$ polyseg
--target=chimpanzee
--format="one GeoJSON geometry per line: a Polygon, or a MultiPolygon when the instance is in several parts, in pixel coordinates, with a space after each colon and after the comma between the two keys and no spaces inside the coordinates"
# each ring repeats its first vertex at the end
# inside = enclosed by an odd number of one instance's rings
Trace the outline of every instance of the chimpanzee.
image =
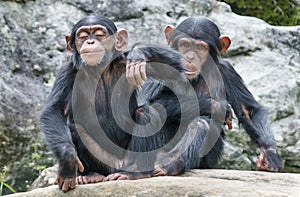
{"type": "MultiPolygon", "coordinates": [[[[116,123],[112,116],[110,101],[111,101],[113,87],[126,71],[126,64],[125,57],[122,52],[126,49],[128,36],[126,30],[117,30],[116,26],[110,19],[100,16],[89,16],[83,18],[74,25],[70,35],[66,36],[66,40],[68,44],[68,48],[72,53],[71,61],[60,70],[40,118],[40,126],[45,135],[46,140],[52,150],[58,159],[59,165],[57,180],[58,185],[64,192],[75,188],[77,169],[82,173],[77,179],[79,184],[91,182],[99,182],[122,163],[123,151],[117,153],[112,151],[104,145],[100,147],[98,142],[101,140],[105,142],[110,141],[122,148],[126,149],[131,137],[129,133],[124,132],[116,123]],[[96,151],[108,160],[100,161],[89,150],[96,151]],[[97,130],[99,125],[106,135],[97,130]],[[96,134],[99,139],[93,138],[96,134]],[[103,137],[107,135],[107,139],[103,137]]],[[[132,93],[133,87],[125,84],[126,88],[119,96],[132,93]]],[[[131,110],[135,108],[136,104],[134,97],[130,101],[131,110]]]]}
{"type": "MultiPolygon", "coordinates": [[[[220,32],[216,24],[206,18],[198,17],[192,17],[183,21],[176,29],[171,26],[167,26],[165,30],[165,34],[167,41],[172,48],[178,51],[182,54],[182,62],[185,68],[185,74],[198,98],[205,96],[205,95],[217,101],[222,101],[227,100],[238,118],[239,124],[243,126],[251,138],[261,149],[261,153],[257,161],[257,169],[261,170],[277,172],[283,168],[283,164],[281,159],[276,150],[276,144],[273,136],[270,130],[270,124],[267,118],[268,114],[267,110],[258,103],[245,85],[241,77],[235,70],[231,64],[217,57],[222,53],[226,52],[231,43],[230,37],[224,36],[220,36],[220,32]]],[[[171,147],[164,148],[157,152],[151,157],[136,157],[135,163],[142,172],[145,171],[144,177],[149,176],[149,169],[155,164],[152,176],[173,175],[177,175],[191,168],[212,168],[217,164],[222,153],[224,136],[221,123],[223,121],[217,121],[211,116],[201,116],[201,114],[190,122],[186,122],[184,126],[180,128],[178,126],[179,122],[177,116],[171,116],[167,123],[160,132],[153,136],[144,138],[134,136],[131,142],[133,150],[139,152],[147,152],[165,145],[174,137],[176,131],[180,133],[181,139],[177,140],[171,147]]],[[[134,68],[145,70],[146,63],[151,61],[152,53],[146,53],[142,48],[137,48],[138,53],[134,53],[132,60],[129,64],[133,70],[127,74],[128,81],[133,84],[138,84],[142,82],[136,79],[146,79],[146,75],[140,76],[134,74],[134,68]]],[[[144,96],[146,101],[143,107],[152,105],[168,98],[171,104],[177,108],[180,106],[175,102],[174,95],[165,85],[158,93],[150,95],[144,92],[144,96]]],[[[224,119],[230,130],[232,117],[227,110],[224,119]]],[[[142,91],[146,92],[154,86],[153,83],[145,83],[142,91]]],[[[107,176],[104,180],[113,180],[121,174],[118,173],[107,176]]],[[[182,109],[186,112],[193,111],[186,105],[187,109],[182,109]]],[[[135,176],[126,174],[126,178],[131,179],[135,176]]],[[[211,115],[213,115],[216,108],[213,107],[211,115]]]]}
{"type": "MultiPolygon", "coordinates": [[[[127,152],[131,138],[132,130],[136,127],[136,123],[143,124],[145,117],[138,106],[137,95],[139,88],[127,82],[125,75],[126,71],[126,55],[129,53],[124,51],[127,46],[128,36],[126,30],[117,30],[116,26],[110,19],[100,16],[88,16],[77,22],[73,27],[70,35],[66,36],[67,46],[72,53],[71,60],[67,65],[63,66],[57,77],[40,118],[40,126],[50,147],[58,159],[59,165],[57,180],[60,189],[65,192],[75,188],[76,181],[81,184],[100,182],[108,175],[123,169],[126,159],[127,152]],[[76,177],[79,169],[80,176],[76,177]]],[[[156,55],[149,49],[145,48],[145,52],[149,53],[158,58],[163,62],[171,65],[177,71],[168,76],[163,74],[160,67],[150,66],[147,70],[147,76],[160,77],[161,73],[168,81],[175,77],[177,81],[182,77],[183,67],[180,61],[180,53],[171,53],[169,49],[160,49],[156,55]],[[161,54],[172,54],[167,56],[161,54]]],[[[211,101],[203,98],[200,110],[205,107],[210,111],[211,101]]],[[[140,76],[146,75],[145,70],[138,70],[140,76]]],[[[127,73],[131,68],[127,66],[127,73]]],[[[114,179],[122,179],[122,176],[114,179]]],[[[142,79],[135,78],[141,82],[142,79]]]]}
{"type": "MultiPolygon", "coordinates": [[[[173,48],[181,53],[183,57],[183,63],[187,71],[186,73],[194,87],[201,86],[204,81],[197,73],[208,73],[213,72],[211,65],[202,62],[207,62],[206,56],[210,56],[214,61],[222,77],[224,85],[227,100],[232,107],[238,119],[240,126],[241,124],[251,138],[261,150],[259,157],[256,163],[258,170],[277,172],[283,168],[283,164],[281,159],[277,152],[277,147],[274,138],[270,129],[270,123],[268,119],[268,111],[257,102],[245,85],[241,77],[229,62],[219,59],[218,55],[226,52],[231,43],[230,37],[224,36],[220,36],[220,31],[216,24],[204,17],[192,17],[185,20],[175,28],[169,25],[164,30],[167,42],[173,48]]],[[[205,83],[208,84],[211,82],[218,86],[219,81],[209,81],[210,77],[205,83]]],[[[207,92],[207,89],[199,88],[203,92],[207,92]]]]}

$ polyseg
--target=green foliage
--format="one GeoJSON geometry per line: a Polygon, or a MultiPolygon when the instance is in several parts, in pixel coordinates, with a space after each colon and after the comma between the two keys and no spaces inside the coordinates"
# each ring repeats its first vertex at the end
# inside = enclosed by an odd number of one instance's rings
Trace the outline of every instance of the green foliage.
{"type": "Polygon", "coordinates": [[[295,4],[292,0],[266,0],[268,1],[260,0],[219,0],[227,3],[231,6],[233,12],[241,15],[248,16],[254,16],[262,19],[269,23],[269,24],[274,25],[287,26],[300,25],[300,6],[295,4]]]}
{"type": "MultiPolygon", "coordinates": [[[[30,169],[31,173],[34,174],[38,175],[39,174],[45,169],[47,168],[47,162],[45,162],[44,154],[43,151],[40,150],[40,145],[36,143],[33,143],[31,146],[32,149],[33,147],[33,151],[31,154],[26,167],[23,167],[30,169]]],[[[27,184],[26,185],[26,189],[29,189],[31,185],[31,183],[32,182],[25,181],[29,183],[27,184]]]]}
{"type": "Polygon", "coordinates": [[[2,196],[3,191],[4,187],[8,188],[11,192],[16,193],[16,192],[10,185],[5,182],[6,174],[9,170],[5,165],[0,173],[0,196],[2,196]]]}
{"type": "Polygon", "coordinates": [[[46,169],[47,165],[45,165],[42,161],[41,163],[42,156],[40,152],[39,154],[38,148],[38,144],[35,143],[32,145],[34,149],[34,151],[31,155],[32,162],[28,163],[28,166],[34,169],[35,170],[37,170],[40,174],[42,170],[46,169]]]}
{"type": "MultiPolygon", "coordinates": [[[[5,175],[5,179],[0,179],[0,180],[4,180],[9,185],[14,188],[14,190],[18,192],[22,192],[26,191],[30,188],[33,181],[38,177],[42,170],[52,165],[57,162],[53,158],[51,152],[47,151],[44,144],[38,142],[34,143],[30,141],[22,151],[25,151],[22,153],[18,152],[17,155],[10,154],[13,156],[8,159],[9,162],[4,162],[0,161],[0,174],[2,166],[6,165],[9,170],[5,175]]],[[[12,194],[12,191],[4,185],[3,186],[2,195],[12,194]]],[[[18,141],[24,144],[23,139],[18,141]]]]}

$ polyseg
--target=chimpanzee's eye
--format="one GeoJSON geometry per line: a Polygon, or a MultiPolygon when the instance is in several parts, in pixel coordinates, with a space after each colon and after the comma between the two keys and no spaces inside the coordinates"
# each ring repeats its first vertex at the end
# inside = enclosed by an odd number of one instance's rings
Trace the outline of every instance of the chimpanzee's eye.
{"type": "Polygon", "coordinates": [[[89,34],[86,32],[81,32],[77,34],[76,39],[81,40],[79,41],[84,41],[88,39],[89,34]]]}
{"type": "Polygon", "coordinates": [[[190,48],[190,43],[186,42],[187,41],[183,41],[179,43],[179,47],[184,48],[190,48]]]}
{"type": "Polygon", "coordinates": [[[196,45],[195,48],[195,50],[200,51],[205,50],[205,48],[201,45],[196,45]]]}
{"type": "Polygon", "coordinates": [[[102,30],[98,29],[100,30],[96,30],[93,34],[94,38],[100,41],[104,39],[102,38],[105,38],[107,34],[106,35],[106,31],[101,29],[102,30]]]}

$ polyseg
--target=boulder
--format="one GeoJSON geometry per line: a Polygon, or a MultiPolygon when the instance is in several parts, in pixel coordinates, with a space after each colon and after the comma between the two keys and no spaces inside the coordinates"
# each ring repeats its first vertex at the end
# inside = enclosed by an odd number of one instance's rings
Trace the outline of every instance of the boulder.
{"type": "Polygon", "coordinates": [[[75,186],[77,187],[73,190],[65,193],[59,190],[57,185],[37,189],[27,192],[9,195],[9,197],[42,197],[77,196],[106,196],[115,197],[140,196],[148,197],[157,196],[207,196],[211,197],[216,196],[243,196],[247,197],[262,196],[266,197],[283,196],[298,196],[300,192],[300,174],[258,172],[248,171],[226,170],[192,170],[192,171],[176,177],[160,177],[136,180],[128,181],[117,181],[75,186]]]}

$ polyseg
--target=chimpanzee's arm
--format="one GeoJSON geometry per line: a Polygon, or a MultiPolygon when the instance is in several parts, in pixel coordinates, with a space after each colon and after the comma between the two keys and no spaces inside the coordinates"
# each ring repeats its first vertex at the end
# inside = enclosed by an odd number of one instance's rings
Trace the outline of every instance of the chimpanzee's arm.
{"type": "Polygon", "coordinates": [[[55,82],[51,92],[49,96],[45,107],[41,115],[40,122],[40,127],[44,134],[47,142],[53,152],[59,161],[59,176],[66,177],[71,177],[75,175],[76,156],[77,156],[75,148],[72,142],[71,135],[69,129],[67,125],[67,116],[65,113],[70,97],[71,97],[72,89],[76,73],[76,69],[73,69],[71,65],[63,67],[61,71],[58,75],[55,82]]]}
{"type": "Polygon", "coordinates": [[[127,58],[128,61],[145,61],[152,64],[146,68],[147,75],[156,79],[161,80],[175,80],[180,81],[179,79],[185,80],[181,75],[183,75],[184,68],[182,64],[181,55],[176,51],[169,48],[165,48],[157,45],[152,45],[149,44],[145,45],[137,45],[128,53],[127,58]]]}
{"type": "Polygon", "coordinates": [[[273,136],[270,131],[270,125],[267,117],[268,113],[255,99],[251,93],[247,88],[244,83],[241,77],[234,69],[229,63],[223,61],[220,69],[222,72],[225,85],[227,99],[231,105],[238,119],[240,124],[242,124],[244,128],[248,133],[253,141],[260,147],[271,148],[276,148],[276,144],[274,140],[273,136]]]}
{"type": "Polygon", "coordinates": [[[150,86],[155,86],[156,82],[151,82],[143,86],[144,92],[143,90],[139,96],[140,100],[146,96],[145,100],[155,100],[163,103],[162,105],[166,107],[166,110],[171,112],[168,118],[173,119],[180,119],[182,115],[187,121],[192,120],[199,115],[212,116],[217,121],[225,122],[224,116],[227,115],[228,111],[227,102],[222,103],[220,102],[216,105],[214,105],[218,102],[210,98],[193,95],[187,96],[188,89],[193,89],[189,92],[194,92],[193,88],[188,81],[184,73],[184,67],[182,63],[182,58],[181,54],[174,50],[169,48],[165,48],[157,45],[146,44],[148,45],[136,45],[127,55],[128,61],[146,61],[152,64],[146,67],[147,75],[148,75],[158,80],[163,82],[163,85],[156,85],[155,91],[151,90],[150,86]],[[181,106],[174,105],[177,96],[181,98],[180,102],[181,106]],[[175,92],[169,93],[164,86],[165,84],[175,92]],[[219,109],[212,110],[217,106],[219,109]],[[175,96],[173,101],[171,95],[175,96]],[[153,95],[148,95],[150,91],[153,95]],[[147,92],[144,96],[143,93],[147,92]]]}
{"type": "Polygon", "coordinates": [[[241,77],[228,62],[222,61],[219,68],[222,73],[225,85],[227,100],[231,105],[240,123],[247,132],[253,141],[260,147],[262,152],[266,158],[269,169],[265,170],[273,171],[277,171],[283,168],[282,162],[279,156],[276,151],[276,143],[272,133],[270,129],[270,123],[268,119],[268,111],[262,106],[257,102],[251,93],[247,88],[244,83],[241,77]]]}
{"type": "MultiPolygon", "coordinates": [[[[139,109],[144,108],[143,115],[146,119],[150,119],[146,113],[149,106],[157,103],[164,108],[167,113],[167,120],[180,122],[181,120],[183,124],[187,124],[194,119],[199,116],[205,116],[213,118],[216,121],[220,122],[222,125],[224,121],[224,117],[229,109],[227,107],[227,102],[218,102],[217,104],[215,100],[208,97],[196,97],[190,96],[181,92],[174,92],[170,89],[162,84],[158,82],[153,81],[149,81],[142,85],[142,90],[139,94],[139,109]]],[[[158,114],[163,114],[163,112],[158,112],[158,114]]],[[[176,80],[174,83],[176,84],[176,80]]]]}

